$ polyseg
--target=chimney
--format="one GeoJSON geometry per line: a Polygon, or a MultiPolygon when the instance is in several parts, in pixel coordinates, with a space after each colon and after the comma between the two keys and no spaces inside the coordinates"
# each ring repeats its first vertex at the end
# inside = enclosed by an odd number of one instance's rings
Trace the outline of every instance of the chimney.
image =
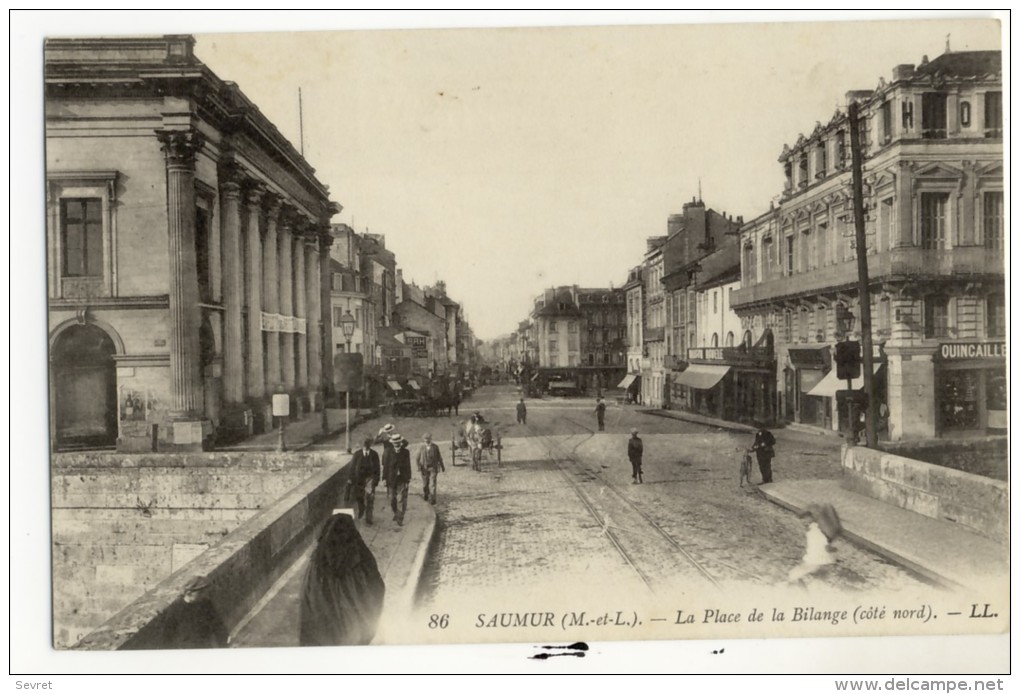
{"type": "Polygon", "coordinates": [[[894,67],[892,74],[893,77],[893,81],[905,80],[909,79],[913,76],[915,68],[914,64],[901,64],[894,67]]]}

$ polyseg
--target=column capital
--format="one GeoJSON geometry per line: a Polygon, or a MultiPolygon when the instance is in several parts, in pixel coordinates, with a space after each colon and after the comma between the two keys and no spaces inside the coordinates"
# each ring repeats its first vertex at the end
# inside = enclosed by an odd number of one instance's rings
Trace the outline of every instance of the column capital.
{"type": "Polygon", "coordinates": [[[284,205],[282,196],[272,191],[266,191],[263,200],[263,204],[265,208],[268,219],[275,221],[279,219],[284,205]]]}
{"type": "Polygon", "coordinates": [[[240,198],[242,187],[247,179],[242,167],[233,161],[220,161],[218,168],[218,172],[219,186],[224,195],[229,197],[240,198]]]}
{"type": "Polygon", "coordinates": [[[196,129],[191,128],[184,130],[160,129],[155,130],[156,137],[161,142],[161,148],[165,155],[167,166],[193,168],[196,155],[202,148],[205,142],[205,137],[196,129]]]}
{"type": "Polygon", "coordinates": [[[265,185],[257,181],[251,181],[245,186],[244,191],[245,201],[250,205],[254,207],[258,206],[261,202],[267,191],[265,185]]]}

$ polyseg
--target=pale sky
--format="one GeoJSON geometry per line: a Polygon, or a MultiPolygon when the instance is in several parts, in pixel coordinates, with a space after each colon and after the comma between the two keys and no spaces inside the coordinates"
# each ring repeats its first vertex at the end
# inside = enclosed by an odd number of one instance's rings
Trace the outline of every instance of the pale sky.
{"type": "Polygon", "coordinates": [[[623,282],[628,268],[640,262],[645,237],[665,233],[666,219],[701,189],[707,206],[748,219],[765,211],[783,186],[778,156],[783,146],[830,118],[848,90],[872,88],[897,65],[940,56],[950,33],[951,50],[1000,49],[999,26],[991,21],[915,21],[887,23],[769,24],[338,32],[198,35],[196,54],[222,78],[234,81],[296,146],[299,142],[298,87],[303,95],[305,155],[344,210],[335,220],[385,235],[408,281],[446,280],[450,295],[461,301],[479,338],[511,332],[529,311],[533,297],[548,286],[575,283],[594,287],[623,282]]]}
{"type": "MultiPolygon", "coordinates": [[[[646,236],[665,234],[666,219],[701,190],[705,204],[719,211],[751,218],[765,211],[782,188],[782,171],[776,159],[785,145],[830,118],[848,90],[872,88],[897,65],[940,56],[950,33],[952,50],[1000,49],[1000,26],[992,20],[661,25],[657,26],[398,30],[205,34],[204,14],[196,14],[190,28],[179,20],[171,26],[139,24],[137,33],[195,33],[197,55],[222,79],[234,81],[294,145],[299,147],[298,89],[303,90],[304,154],[344,210],[333,220],[384,235],[407,280],[426,285],[443,278],[481,339],[508,333],[530,312],[533,298],[548,286],[576,283],[585,286],[619,285],[642,256],[646,236]]],[[[321,28],[346,26],[333,15],[326,15],[321,28]]],[[[288,28],[287,22],[262,22],[253,28],[288,28]]],[[[299,26],[318,26],[305,15],[299,26]]]]}

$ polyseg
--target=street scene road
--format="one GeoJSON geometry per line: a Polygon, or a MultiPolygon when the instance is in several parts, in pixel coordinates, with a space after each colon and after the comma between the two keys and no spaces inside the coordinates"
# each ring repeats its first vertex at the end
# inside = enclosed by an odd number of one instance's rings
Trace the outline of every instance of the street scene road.
{"type": "MultiPolygon", "coordinates": [[[[752,484],[739,485],[739,461],[752,435],[663,416],[636,405],[609,404],[604,432],[597,431],[593,399],[551,398],[528,400],[527,424],[516,424],[514,408],[520,393],[515,386],[484,386],[462,404],[458,417],[375,419],[352,430],[352,442],[374,434],[382,423],[390,423],[414,445],[428,431],[441,443],[447,467],[439,482],[438,540],[426,568],[421,606],[453,604],[466,594],[519,590],[521,585],[560,586],[577,581],[578,590],[614,590],[622,594],[667,593],[680,589],[719,589],[741,584],[760,587],[783,583],[804,552],[804,526],[796,515],[767,501],[752,484]],[[461,452],[452,462],[450,440],[454,426],[477,411],[502,438],[501,465],[494,454],[484,458],[481,472],[472,471],[468,457],[461,452]],[[625,445],[634,427],[644,441],[644,484],[633,485],[625,445]]],[[[780,433],[774,479],[833,478],[839,476],[839,439],[795,432],[780,433]]],[[[838,566],[829,579],[830,587],[852,591],[909,589],[920,585],[916,578],[878,556],[844,542],[839,548],[838,566]]],[[[423,494],[416,478],[411,493],[423,494]]]]}

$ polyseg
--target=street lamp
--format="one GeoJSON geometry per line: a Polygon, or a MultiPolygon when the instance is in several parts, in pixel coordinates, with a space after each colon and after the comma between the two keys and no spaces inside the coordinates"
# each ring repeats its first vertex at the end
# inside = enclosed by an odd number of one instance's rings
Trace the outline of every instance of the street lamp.
{"type": "MultiPolygon", "coordinates": [[[[357,322],[348,308],[345,313],[341,318],[341,325],[346,342],[347,353],[350,353],[351,342],[357,322]]],[[[350,385],[348,385],[345,395],[345,440],[347,453],[351,453],[350,434],[350,404],[349,391],[350,385]]]]}

